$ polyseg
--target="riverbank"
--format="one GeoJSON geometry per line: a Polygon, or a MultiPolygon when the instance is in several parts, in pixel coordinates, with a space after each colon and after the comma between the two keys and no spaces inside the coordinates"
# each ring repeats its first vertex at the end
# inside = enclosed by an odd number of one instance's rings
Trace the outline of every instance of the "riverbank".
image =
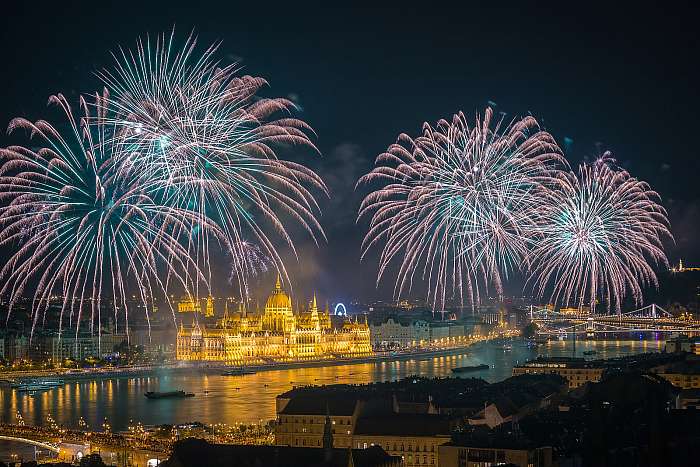
{"type": "MultiPolygon", "coordinates": [[[[54,370],[17,371],[0,373],[0,382],[8,383],[20,379],[50,377],[59,377],[67,381],[77,381],[98,378],[123,377],[145,377],[155,374],[179,374],[196,372],[209,373],[221,372],[233,366],[215,362],[178,362],[156,366],[108,367],[89,369],[84,369],[79,371],[68,369],[60,371],[54,370]]],[[[472,341],[466,344],[439,348],[423,348],[397,352],[377,352],[370,356],[343,358],[335,358],[286,362],[272,362],[254,365],[246,365],[245,368],[256,372],[279,370],[360,364],[417,359],[462,353],[473,345],[487,340],[486,339],[472,341]]]]}
{"type": "MultiPolygon", "coordinates": [[[[396,361],[400,361],[434,357],[465,353],[472,346],[481,341],[475,341],[468,344],[446,348],[434,349],[417,349],[412,351],[400,352],[375,353],[375,355],[355,358],[342,358],[319,360],[315,360],[292,362],[274,362],[267,364],[245,366],[246,369],[256,371],[264,371],[281,370],[303,368],[314,368],[332,366],[338,366],[396,361]]],[[[209,363],[191,367],[206,371],[220,371],[232,368],[228,365],[218,365],[209,363]]]]}

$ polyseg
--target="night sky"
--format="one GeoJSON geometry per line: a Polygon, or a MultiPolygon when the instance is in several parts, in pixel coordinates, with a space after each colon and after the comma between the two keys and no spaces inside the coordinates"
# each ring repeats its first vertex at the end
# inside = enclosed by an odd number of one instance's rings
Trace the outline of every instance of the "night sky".
{"type": "MultiPolygon", "coordinates": [[[[697,13],[677,8],[646,9],[638,5],[629,9],[592,8],[578,1],[574,11],[562,3],[528,8],[525,1],[514,7],[452,7],[444,3],[421,2],[420,8],[409,8],[406,1],[398,8],[304,8],[291,1],[281,8],[274,2],[227,2],[217,6],[210,2],[165,3],[93,2],[79,3],[8,2],[3,7],[0,125],[5,126],[15,115],[34,119],[57,115],[46,110],[47,96],[61,91],[76,101],[78,93],[94,92],[100,84],[91,72],[112,64],[109,52],[120,46],[132,47],[137,37],[172,30],[183,39],[194,29],[202,45],[221,40],[220,57],[241,63],[244,73],[265,77],[270,82],[269,95],[293,97],[303,109],[298,115],[315,129],[321,156],[305,151],[284,151],[279,155],[303,162],[321,174],[331,191],[331,200],[322,200],[322,222],[329,241],[318,248],[299,234],[300,264],[289,263],[295,289],[308,294],[313,284],[329,300],[390,298],[391,284],[375,289],[376,261],[358,262],[364,226],[354,224],[357,207],[363,193],[353,191],[357,178],[372,168],[374,158],[402,132],[417,135],[424,121],[434,122],[461,110],[473,116],[491,101],[510,118],[531,113],[563,146],[565,137],[574,141],[567,149],[567,157],[573,165],[608,148],[631,174],[649,182],[661,194],[676,240],[667,250],[670,261],[700,266],[700,243],[696,239],[700,216],[700,166],[697,147],[699,94],[697,13]]],[[[3,147],[14,138],[0,137],[3,147]]]]}

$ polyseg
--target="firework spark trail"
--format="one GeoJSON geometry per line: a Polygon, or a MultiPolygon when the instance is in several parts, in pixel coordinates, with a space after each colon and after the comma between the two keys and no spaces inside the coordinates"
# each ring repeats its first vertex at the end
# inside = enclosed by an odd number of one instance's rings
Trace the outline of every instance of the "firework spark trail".
{"type": "Polygon", "coordinates": [[[471,127],[463,113],[456,114],[450,122],[441,119],[434,128],[426,123],[422,135],[414,139],[404,134],[377,159],[377,167],[361,178],[358,184],[382,183],[381,187],[366,196],[360,207],[358,218],[371,214],[369,229],[363,241],[363,257],[374,247],[384,242],[379,261],[378,283],[396,257],[401,259],[394,290],[396,296],[411,289],[417,275],[427,283],[429,300],[434,308],[443,307],[446,299],[454,297],[463,302],[465,294],[472,304],[478,301],[483,289],[492,284],[501,295],[503,277],[527,259],[539,196],[556,178],[559,166],[565,164],[561,151],[549,133],[540,130],[535,118],[527,117],[505,126],[502,120],[493,123],[492,111],[489,107],[482,118],[478,116],[471,127]]]}
{"type": "Polygon", "coordinates": [[[63,110],[70,129],[65,137],[46,121],[31,122],[21,118],[14,119],[7,130],[25,129],[31,132],[31,136],[40,138],[45,146],[35,151],[21,146],[0,148],[0,246],[19,244],[18,248],[0,272],[1,294],[9,297],[10,310],[29,288],[34,287],[32,307],[33,331],[40,316],[45,316],[53,296],[61,296],[60,329],[67,312],[70,323],[75,322],[77,333],[83,313],[90,312],[91,330],[96,323],[100,333],[102,303],[111,301],[116,323],[118,310],[123,310],[128,324],[127,289],[135,286],[148,316],[148,304],[155,291],[164,291],[165,286],[158,273],[171,277],[185,288],[202,276],[188,256],[179,233],[190,228],[196,223],[214,235],[221,235],[217,227],[189,210],[157,203],[142,187],[136,170],[127,170],[120,161],[119,146],[100,101],[106,96],[95,96],[95,103],[88,104],[83,97],[80,101],[82,116],[77,119],[65,98],[58,94],[49,100],[63,110]],[[90,115],[91,106],[99,111],[90,115]]]}
{"type": "Polygon", "coordinates": [[[249,284],[250,280],[268,272],[273,265],[270,260],[263,252],[260,247],[250,242],[244,241],[232,248],[231,274],[229,277],[229,283],[241,282],[241,275],[243,278],[244,297],[249,297],[249,284]],[[243,256],[239,256],[242,252],[243,256]]]}
{"type": "Polygon", "coordinates": [[[593,312],[598,300],[606,302],[608,311],[620,312],[622,299],[630,294],[637,306],[642,303],[642,288],[649,285],[657,286],[657,278],[650,263],[669,265],[661,243],[665,239],[672,239],[666,212],[659,202],[659,195],[650,189],[649,185],[631,176],[628,172],[617,167],[608,151],[594,163],[580,165],[578,176],[573,173],[563,174],[556,188],[549,191],[540,209],[539,233],[541,240],[535,244],[532,253],[531,283],[542,297],[549,288],[553,287],[550,299],[557,303],[574,303],[579,307],[589,302],[593,312]]]}
{"type": "MultiPolygon", "coordinates": [[[[110,93],[108,104],[123,145],[127,163],[141,168],[143,183],[164,198],[161,203],[190,209],[216,221],[226,233],[227,244],[233,247],[244,245],[247,239],[254,241],[273,262],[276,268],[286,276],[284,265],[275,245],[279,239],[295,253],[294,244],[285,226],[285,217],[290,218],[307,231],[316,243],[318,236],[326,238],[315,216],[320,211],[312,191],[318,190],[327,195],[327,189],[319,176],[305,166],[277,158],[273,145],[304,145],[316,150],[308,135],[314,133],[304,121],[286,116],[276,119],[278,113],[288,113],[295,107],[291,101],[279,98],[260,98],[256,93],[268,83],[262,78],[236,75],[236,65],[221,66],[215,57],[218,45],[212,45],[199,55],[196,51],[196,39],[190,36],[181,48],[176,48],[172,35],[159,37],[155,42],[139,41],[135,51],[122,50],[115,55],[116,64],[113,70],[106,70],[98,74],[110,93]],[[270,236],[262,224],[269,224],[278,236],[270,236]]],[[[204,263],[208,263],[209,239],[197,234],[188,248],[204,263]]],[[[242,250],[231,255],[245,261],[246,252],[242,250]]],[[[245,280],[243,267],[239,279],[242,290],[245,280]]]]}

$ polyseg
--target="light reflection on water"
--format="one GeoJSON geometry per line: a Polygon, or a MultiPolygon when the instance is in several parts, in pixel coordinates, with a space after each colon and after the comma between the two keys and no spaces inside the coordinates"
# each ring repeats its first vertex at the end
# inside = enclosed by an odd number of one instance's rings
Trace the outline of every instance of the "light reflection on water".
{"type": "MultiPolygon", "coordinates": [[[[492,369],[466,374],[461,377],[480,377],[492,382],[504,379],[511,375],[513,365],[524,362],[539,355],[556,356],[571,356],[573,347],[571,341],[555,341],[537,348],[528,348],[524,342],[515,340],[512,351],[504,351],[499,343],[481,343],[459,354],[400,361],[266,371],[244,376],[221,376],[217,374],[157,374],[148,377],[99,379],[67,382],[66,386],[32,396],[4,387],[0,389],[0,421],[15,423],[17,410],[21,413],[26,424],[44,425],[49,414],[61,425],[77,427],[79,418],[83,417],[91,429],[99,429],[106,416],[114,431],[126,430],[131,419],[148,425],[194,421],[209,423],[251,423],[275,418],[275,396],[297,385],[349,383],[359,384],[400,379],[413,374],[430,377],[451,375],[451,368],[484,363],[491,365],[492,369]],[[159,391],[179,389],[197,394],[195,398],[181,399],[147,400],[142,393],[152,390],[159,391]]],[[[663,350],[663,341],[580,341],[576,343],[576,354],[581,357],[584,350],[596,350],[597,354],[591,358],[606,358],[637,353],[663,350]]]]}

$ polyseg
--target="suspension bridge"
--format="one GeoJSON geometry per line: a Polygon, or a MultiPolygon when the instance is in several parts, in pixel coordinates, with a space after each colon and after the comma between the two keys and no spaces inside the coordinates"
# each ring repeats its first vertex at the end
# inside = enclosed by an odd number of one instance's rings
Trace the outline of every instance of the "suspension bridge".
{"type": "Polygon", "coordinates": [[[652,332],[700,333],[700,321],[693,319],[682,319],[673,316],[661,307],[655,304],[651,304],[629,312],[612,315],[580,313],[563,313],[545,308],[536,308],[531,305],[529,314],[530,320],[537,325],[538,329],[537,333],[541,335],[591,334],[652,332]]]}

